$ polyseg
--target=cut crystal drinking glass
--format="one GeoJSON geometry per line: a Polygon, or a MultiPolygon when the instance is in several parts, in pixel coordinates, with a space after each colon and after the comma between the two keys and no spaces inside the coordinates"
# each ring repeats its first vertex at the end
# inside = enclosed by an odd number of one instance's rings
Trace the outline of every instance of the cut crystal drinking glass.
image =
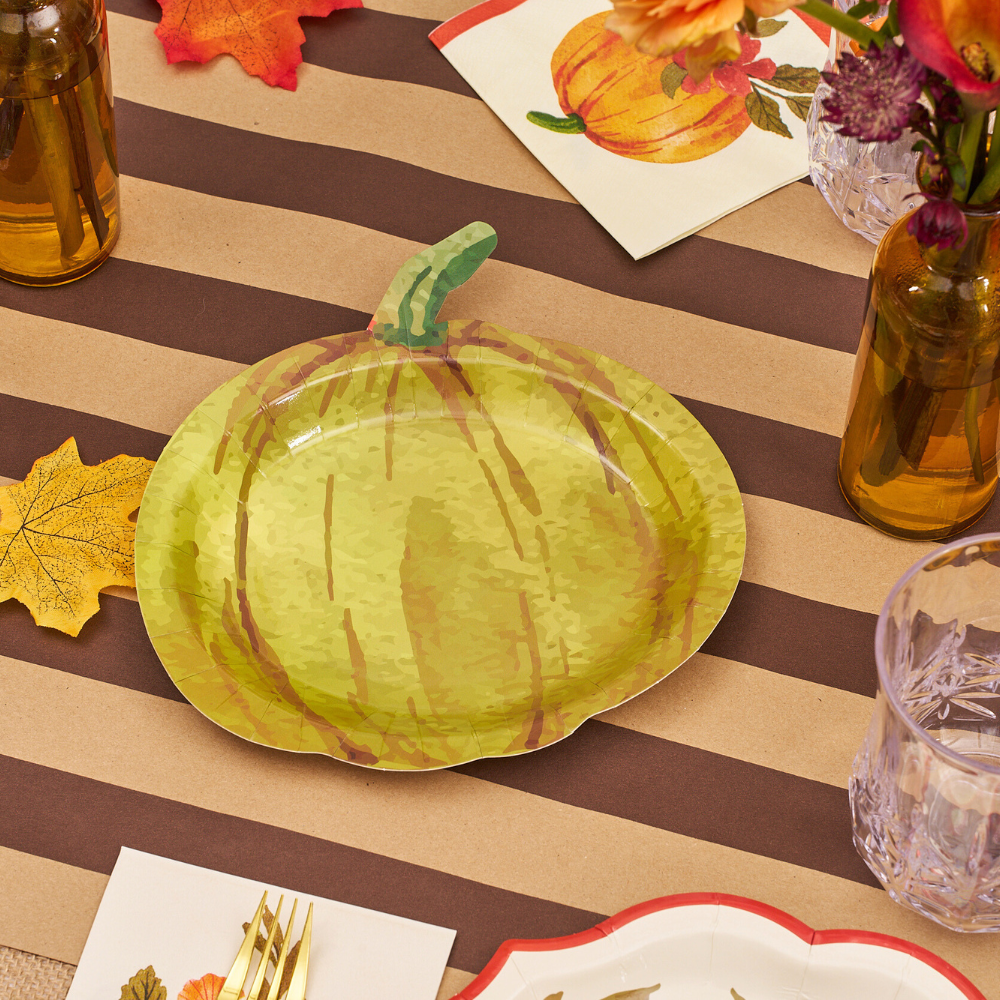
{"type": "Polygon", "coordinates": [[[855,760],[849,788],[856,848],[894,900],[951,929],[967,931],[1000,931],[1000,593],[1000,534],[963,538],[930,554],[908,571],[892,591],[879,618],[875,639],[879,689],[869,730],[855,760]]]}
{"type": "MultiPolygon", "coordinates": [[[[922,202],[923,196],[919,194],[915,174],[918,156],[910,149],[918,137],[907,129],[897,141],[884,143],[864,142],[840,134],[835,127],[820,121],[823,115],[822,100],[831,93],[829,85],[822,81],[817,88],[807,118],[807,131],[811,180],[844,225],[873,243],[878,243],[884,233],[896,219],[922,202]]],[[[836,71],[836,58],[853,44],[847,36],[834,31],[827,68],[836,71]]],[[[834,5],[844,11],[852,5],[855,0],[834,0],[834,5]]],[[[888,8],[884,5],[866,22],[885,16],[888,8]]]]}

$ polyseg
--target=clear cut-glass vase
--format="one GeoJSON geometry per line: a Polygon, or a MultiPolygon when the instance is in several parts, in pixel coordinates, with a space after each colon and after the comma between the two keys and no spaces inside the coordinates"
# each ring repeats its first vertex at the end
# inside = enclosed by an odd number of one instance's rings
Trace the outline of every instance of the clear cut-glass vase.
{"type": "MultiPolygon", "coordinates": [[[[922,202],[915,179],[918,156],[910,149],[918,137],[907,129],[895,142],[865,142],[842,136],[834,126],[824,123],[822,102],[830,93],[829,85],[821,81],[815,92],[807,119],[807,131],[811,180],[843,224],[876,245],[892,223],[922,202]]],[[[827,69],[836,72],[836,58],[845,51],[859,52],[857,44],[841,33],[833,32],[827,69]]],[[[853,4],[854,0],[833,0],[834,5],[845,12],[853,4]]],[[[884,5],[865,22],[875,21],[886,16],[888,6],[884,5]]]]}

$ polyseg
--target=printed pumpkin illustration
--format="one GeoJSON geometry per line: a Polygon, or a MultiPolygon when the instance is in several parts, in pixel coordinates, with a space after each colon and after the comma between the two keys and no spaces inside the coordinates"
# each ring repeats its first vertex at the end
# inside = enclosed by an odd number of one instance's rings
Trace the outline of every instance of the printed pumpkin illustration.
{"type": "MultiPolygon", "coordinates": [[[[817,69],[776,65],[772,59],[759,57],[761,40],[740,34],[741,58],[723,64],[697,85],[687,73],[683,53],[671,58],[656,58],[643,54],[603,26],[608,14],[601,12],[580,22],[567,34],[554,52],[550,70],[563,118],[532,110],[527,120],[552,131],[567,134],[583,133],[591,142],[617,155],[650,162],[679,163],[702,159],[725,148],[741,136],[750,125],[791,138],[774,97],[780,97],[797,117],[805,121],[811,97],[820,78],[817,69]]],[[[764,37],[777,33],[787,22],[768,19],[758,23],[758,33],[764,37]]]]}

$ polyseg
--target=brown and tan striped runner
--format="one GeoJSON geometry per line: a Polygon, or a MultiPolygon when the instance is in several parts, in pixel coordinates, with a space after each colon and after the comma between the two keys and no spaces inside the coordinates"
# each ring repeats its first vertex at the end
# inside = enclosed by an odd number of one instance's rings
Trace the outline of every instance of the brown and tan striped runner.
{"type": "MultiPolygon", "coordinates": [[[[541,752],[426,774],[389,774],[254,747],[213,726],[178,696],[151,649],[132,593],[111,593],[77,640],[36,626],[16,601],[0,608],[0,944],[53,962],[3,952],[3,962],[31,972],[0,973],[0,997],[54,997],[77,958],[120,846],[127,846],[458,929],[443,996],[467,983],[504,939],[566,935],[647,898],[678,892],[719,891],[762,899],[817,927],[866,927],[916,941],[951,961],[993,1000],[1000,1000],[1000,940],[947,933],[891,904],[856,854],[850,840],[846,777],[872,708],[874,618],[891,583],[930,546],[892,541],[855,521],[836,488],[835,465],[872,248],[839,226],[811,185],[793,184],[640,263],[634,263],[511,136],[426,39],[437,23],[467,6],[467,0],[385,0],[304,23],[308,39],[297,93],[269,89],[224,57],[205,67],[168,67],[153,33],[156,0],[110,0],[111,48],[123,182],[123,236],[112,260],[86,280],[50,290],[0,286],[0,478],[15,481],[72,433],[90,465],[122,452],[156,458],[175,426],[209,391],[251,362],[309,337],[363,328],[402,260],[476,218],[495,226],[500,246],[477,275],[447,301],[445,318],[476,317],[601,351],[656,380],[688,406],[725,451],[744,494],[749,536],[745,572],[731,609],[702,651],[666,682],[541,752]]],[[[1000,507],[980,527],[1000,529],[1000,507]]]]}

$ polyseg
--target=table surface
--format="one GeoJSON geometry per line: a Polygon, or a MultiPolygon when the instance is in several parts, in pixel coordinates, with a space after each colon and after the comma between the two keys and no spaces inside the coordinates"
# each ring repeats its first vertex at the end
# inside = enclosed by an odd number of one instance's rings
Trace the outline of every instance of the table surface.
{"type": "MultiPolygon", "coordinates": [[[[746,568],[729,612],[699,654],[664,682],[543,751],[428,773],[388,774],[250,745],[209,723],[177,695],[147,640],[133,591],[114,590],[77,640],[36,626],[14,600],[0,606],[0,945],[74,964],[121,845],[455,928],[458,932],[441,996],[462,988],[506,939],[564,935],[650,897],[699,890],[746,895],[782,908],[815,927],[872,928],[920,943],[955,964],[993,1000],[1000,1000],[1000,941],[948,933],[890,903],[851,846],[847,786],[850,764],[870,718],[876,681],[872,649],[876,612],[899,574],[932,546],[891,540],[857,521],[838,492],[834,471],[873,248],[841,227],[809,183],[794,183],[642,262],[633,262],[516,141],[425,38],[438,22],[462,10],[466,0],[373,0],[367,8],[309,20],[297,93],[269,89],[225,56],[206,66],[168,66],[152,30],[160,11],[153,0],[111,0],[109,18],[124,209],[122,237],[111,261],[85,280],[55,289],[0,288],[0,483],[24,478],[33,462],[74,434],[89,465],[122,452],[154,459],[183,417],[216,386],[261,357],[314,336],[363,329],[402,260],[476,218],[492,223],[500,238],[494,257],[446,303],[443,318],[478,317],[529,334],[574,342],[628,364],[677,395],[725,452],[743,493],[748,529],[746,568]]],[[[1000,530],[996,507],[980,526],[1000,530]]]]}

